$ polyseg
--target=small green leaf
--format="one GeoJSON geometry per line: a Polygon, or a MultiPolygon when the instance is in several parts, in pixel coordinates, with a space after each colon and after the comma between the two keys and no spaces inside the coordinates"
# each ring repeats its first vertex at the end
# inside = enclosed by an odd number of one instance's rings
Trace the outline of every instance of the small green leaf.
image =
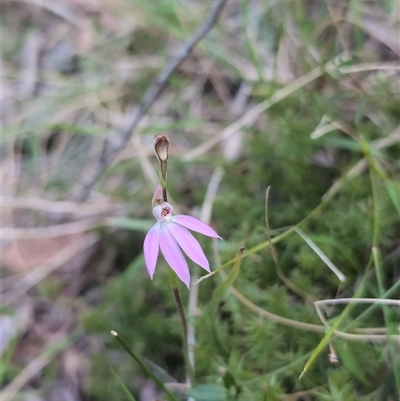
{"type": "Polygon", "coordinates": [[[227,401],[227,392],[225,387],[221,385],[213,384],[206,384],[204,385],[199,385],[188,391],[187,395],[193,397],[197,401],[227,401]]]}

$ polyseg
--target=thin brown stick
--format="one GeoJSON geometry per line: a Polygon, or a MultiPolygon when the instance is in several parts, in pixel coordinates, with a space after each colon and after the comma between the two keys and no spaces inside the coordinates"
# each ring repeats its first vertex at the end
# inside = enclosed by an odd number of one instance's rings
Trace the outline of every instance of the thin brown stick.
{"type": "Polygon", "coordinates": [[[155,79],[145,95],[138,109],[131,122],[121,133],[121,138],[119,143],[115,147],[110,148],[108,142],[105,142],[103,150],[93,174],[82,187],[78,194],[73,198],[77,201],[81,202],[87,199],[91,190],[103,172],[105,168],[122,149],[124,149],[130,138],[145,114],[164,90],[170,77],[190,54],[197,43],[207,35],[216,23],[223,8],[228,0],[217,0],[214,6],[206,19],[200,28],[196,31],[194,35],[185,42],[177,53],[155,79]]]}

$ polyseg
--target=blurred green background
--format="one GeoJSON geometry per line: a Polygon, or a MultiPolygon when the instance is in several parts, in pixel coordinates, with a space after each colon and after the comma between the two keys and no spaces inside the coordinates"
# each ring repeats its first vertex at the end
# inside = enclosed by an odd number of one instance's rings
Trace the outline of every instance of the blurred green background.
{"type": "MultiPolygon", "coordinates": [[[[177,212],[201,218],[211,224],[223,238],[223,242],[198,237],[214,269],[232,260],[241,247],[247,248],[239,266],[230,265],[189,290],[179,287],[189,314],[197,381],[191,394],[196,401],[305,401],[398,400],[400,390],[399,325],[400,197],[399,2],[387,0],[306,0],[300,1],[228,0],[217,24],[174,73],[125,146],[107,166],[83,203],[77,200],[101,159],[105,141],[115,147],[157,74],[204,21],[212,6],[212,1],[177,0],[141,1],[130,0],[2,1],[2,7],[2,248],[2,358],[1,371],[3,400],[44,401],[114,401],[167,399],[109,333],[116,329],[155,374],[183,399],[187,399],[181,342],[181,328],[168,279],[167,265],[160,257],[154,280],[150,280],[143,262],[142,245],[145,234],[152,225],[151,198],[158,180],[158,165],[152,149],[154,136],[161,131],[171,139],[168,179],[170,202],[177,212]],[[300,380],[304,366],[324,336],[325,328],[336,323],[340,335],[332,335],[300,380]],[[369,303],[329,303],[321,305],[322,321],[313,302],[353,297],[378,299],[369,303]],[[333,264],[340,271],[339,277],[328,267],[333,264]]],[[[205,273],[191,263],[194,280],[205,273]]]]}

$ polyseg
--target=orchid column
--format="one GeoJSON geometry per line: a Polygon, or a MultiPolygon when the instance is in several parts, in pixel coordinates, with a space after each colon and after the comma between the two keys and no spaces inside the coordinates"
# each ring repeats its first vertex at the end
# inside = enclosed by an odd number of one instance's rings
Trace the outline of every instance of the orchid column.
{"type": "Polygon", "coordinates": [[[153,214],[157,221],[147,234],[144,243],[144,258],[151,280],[154,274],[160,249],[166,261],[171,268],[169,275],[174,296],[181,320],[183,331],[183,345],[187,374],[191,384],[194,379],[194,373],[188,358],[187,333],[187,324],[184,310],[178,287],[177,276],[190,289],[190,274],[188,266],[182,251],[194,262],[199,265],[208,272],[210,272],[209,263],[200,245],[190,232],[191,230],[213,238],[221,238],[210,226],[193,217],[184,215],[172,215],[173,207],[168,203],[167,194],[167,165],[169,141],[165,135],[159,134],[155,137],[154,146],[155,152],[160,164],[160,178],[161,184],[155,190],[152,202],[153,214]]]}

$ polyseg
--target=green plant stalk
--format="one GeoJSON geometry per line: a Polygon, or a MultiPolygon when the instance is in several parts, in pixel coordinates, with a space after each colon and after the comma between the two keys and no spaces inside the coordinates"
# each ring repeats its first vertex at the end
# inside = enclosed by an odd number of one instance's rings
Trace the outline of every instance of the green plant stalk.
{"type": "Polygon", "coordinates": [[[154,380],[163,390],[168,397],[170,401],[179,401],[165,385],[162,381],[157,378],[153,373],[143,362],[127,345],[125,342],[119,335],[116,331],[112,330],[111,333],[132,358],[139,364],[146,375],[154,380]]]}
{"type": "MultiPolygon", "coordinates": [[[[189,358],[188,346],[187,337],[187,322],[185,313],[184,308],[180,294],[178,286],[177,277],[175,273],[172,269],[169,269],[169,277],[174,297],[175,302],[177,307],[181,322],[182,328],[182,337],[183,351],[185,363],[186,373],[191,385],[193,385],[195,377],[193,368],[191,365],[189,358]]],[[[167,161],[160,161],[161,179],[161,183],[163,191],[163,198],[164,202],[168,202],[167,195],[167,161]]]]}
{"type": "Polygon", "coordinates": [[[365,156],[367,159],[370,167],[369,169],[372,194],[373,204],[373,210],[374,226],[372,242],[372,246],[371,259],[373,259],[373,249],[378,246],[379,242],[380,233],[379,226],[379,221],[380,215],[379,217],[378,196],[378,191],[376,182],[376,178],[373,169],[373,164],[371,156],[368,152],[368,148],[365,147],[363,142],[362,146],[364,151],[365,156]]]}
{"type": "Polygon", "coordinates": [[[187,337],[188,339],[187,330],[187,322],[185,313],[182,301],[178,287],[177,277],[175,273],[169,268],[169,277],[175,301],[177,307],[181,322],[182,330],[182,337],[183,351],[185,363],[186,371],[188,377],[192,386],[195,379],[194,370],[191,364],[189,358],[187,337]]]}
{"type": "Polygon", "coordinates": [[[111,370],[118,383],[122,389],[127,398],[127,400],[132,401],[136,401],[136,400],[127,387],[123,382],[119,376],[115,371],[116,370],[112,369],[111,370]]]}
{"type": "Polygon", "coordinates": [[[167,161],[160,161],[161,175],[161,183],[163,191],[163,198],[165,202],[168,202],[167,195],[167,161]]]}

